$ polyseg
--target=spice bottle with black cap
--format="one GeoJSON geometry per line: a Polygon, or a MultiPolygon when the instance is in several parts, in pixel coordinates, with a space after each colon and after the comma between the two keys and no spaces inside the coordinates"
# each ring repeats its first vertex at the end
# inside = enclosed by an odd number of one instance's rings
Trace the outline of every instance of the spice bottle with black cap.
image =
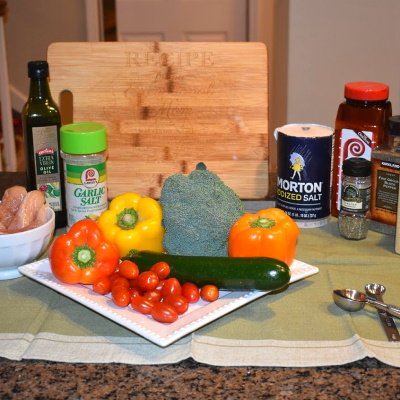
{"type": "Polygon", "coordinates": [[[369,226],[369,211],[371,188],[371,165],[370,161],[361,157],[353,157],[343,161],[343,169],[341,195],[341,204],[338,219],[338,225],[340,234],[347,239],[357,240],[366,239],[369,226]]]}

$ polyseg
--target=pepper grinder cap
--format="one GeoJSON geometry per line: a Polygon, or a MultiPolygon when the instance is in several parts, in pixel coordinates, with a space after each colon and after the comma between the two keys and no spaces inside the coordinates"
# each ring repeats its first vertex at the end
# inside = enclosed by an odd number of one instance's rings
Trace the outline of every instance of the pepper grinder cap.
{"type": "Polygon", "coordinates": [[[371,173],[371,162],[365,158],[357,157],[351,157],[353,158],[346,159],[343,163],[343,174],[347,176],[358,177],[368,177],[371,173]]]}
{"type": "Polygon", "coordinates": [[[350,82],[345,85],[345,98],[356,100],[367,101],[378,101],[387,100],[389,95],[389,86],[383,83],[375,82],[367,82],[361,81],[359,82],[350,82]]]}

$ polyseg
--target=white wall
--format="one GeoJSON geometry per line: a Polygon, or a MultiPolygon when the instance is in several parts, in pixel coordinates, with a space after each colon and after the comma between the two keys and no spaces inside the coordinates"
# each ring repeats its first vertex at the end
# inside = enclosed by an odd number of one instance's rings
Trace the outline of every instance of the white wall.
{"type": "Polygon", "coordinates": [[[393,103],[393,114],[400,114],[400,0],[290,0],[289,13],[289,49],[287,122],[313,122],[333,126],[335,119],[338,105],[343,99],[344,84],[349,81],[363,80],[380,81],[390,85],[390,98],[393,103]]]}
{"type": "Polygon", "coordinates": [[[257,29],[257,34],[251,37],[252,40],[261,41],[266,44],[268,51],[268,72],[269,112],[269,156],[270,170],[275,173],[277,166],[276,143],[273,134],[275,128],[285,124],[287,119],[287,77],[288,71],[287,67],[288,61],[288,30],[289,0],[251,0],[256,2],[259,15],[256,21],[257,29]]]}
{"type": "Polygon", "coordinates": [[[27,61],[46,58],[47,47],[51,42],[62,41],[86,41],[85,0],[12,0],[8,3],[8,13],[5,26],[9,79],[12,86],[12,100],[14,107],[20,109],[28,92],[27,61]]]}

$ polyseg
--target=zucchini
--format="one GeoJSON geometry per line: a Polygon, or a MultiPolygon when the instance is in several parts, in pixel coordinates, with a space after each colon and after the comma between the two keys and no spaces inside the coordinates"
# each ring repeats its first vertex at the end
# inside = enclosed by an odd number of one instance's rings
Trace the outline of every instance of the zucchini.
{"type": "Polygon", "coordinates": [[[129,259],[137,264],[141,272],[150,269],[152,265],[160,261],[164,261],[168,263],[171,269],[170,276],[178,279],[180,283],[191,282],[200,287],[206,284],[215,284],[219,289],[234,290],[258,290],[265,291],[276,290],[282,288],[288,284],[290,279],[290,270],[286,263],[272,258],[260,257],[222,257],[200,256],[191,256],[173,255],[148,251],[135,251],[130,253],[122,259],[129,259]]]}

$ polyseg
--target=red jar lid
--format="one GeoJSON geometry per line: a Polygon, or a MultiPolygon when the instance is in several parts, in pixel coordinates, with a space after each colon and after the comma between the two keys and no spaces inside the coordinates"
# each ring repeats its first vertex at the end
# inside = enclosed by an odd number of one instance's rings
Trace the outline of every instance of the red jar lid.
{"type": "Polygon", "coordinates": [[[345,98],[347,98],[355,100],[374,101],[384,100],[388,99],[389,91],[389,86],[385,84],[376,82],[350,82],[345,85],[345,98]]]}

